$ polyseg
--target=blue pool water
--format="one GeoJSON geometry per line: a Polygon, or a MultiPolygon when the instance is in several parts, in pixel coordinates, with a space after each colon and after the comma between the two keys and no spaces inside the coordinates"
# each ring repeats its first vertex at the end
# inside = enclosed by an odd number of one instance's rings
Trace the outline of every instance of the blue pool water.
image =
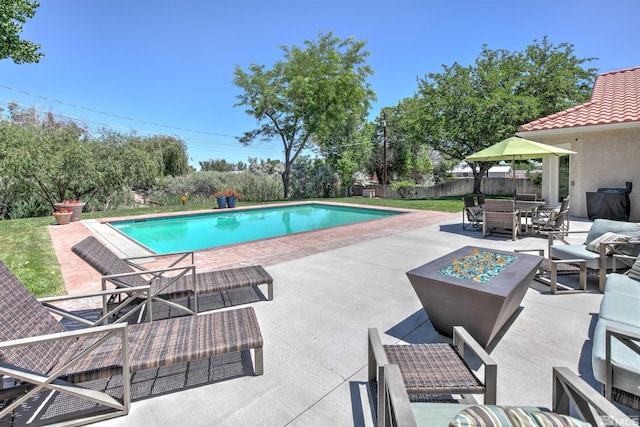
{"type": "Polygon", "coordinates": [[[193,250],[209,248],[330,227],[386,217],[398,214],[402,212],[319,204],[304,204],[242,210],[227,209],[217,212],[157,218],[110,222],[111,226],[157,253],[193,250]]]}

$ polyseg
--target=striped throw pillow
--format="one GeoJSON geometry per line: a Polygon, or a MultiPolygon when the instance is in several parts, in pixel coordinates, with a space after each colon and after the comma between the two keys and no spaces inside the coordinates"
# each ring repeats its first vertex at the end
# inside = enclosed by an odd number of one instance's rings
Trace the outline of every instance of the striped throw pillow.
{"type": "MultiPolygon", "coordinates": [[[[630,241],[631,237],[627,235],[610,232],[607,232],[591,241],[591,243],[586,246],[586,249],[592,252],[599,253],[599,249],[600,243],[624,243],[630,241]]],[[[606,250],[607,255],[612,252],[612,247],[607,245],[606,250]]]]}
{"type": "Polygon", "coordinates": [[[636,280],[640,281],[640,258],[638,258],[634,263],[631,268],[628,272],[628,276],[636,280]]]}
{"type": "Polygon", "coordinates": [[[585,427],[590,426],[590,424],[569,416],[533,409],[507,406],[485,405],[478,405],[469,407],[459,412],[453,420],[449,423],[449,427],[538,427],[542,426],[549,427],[585,427]]]}

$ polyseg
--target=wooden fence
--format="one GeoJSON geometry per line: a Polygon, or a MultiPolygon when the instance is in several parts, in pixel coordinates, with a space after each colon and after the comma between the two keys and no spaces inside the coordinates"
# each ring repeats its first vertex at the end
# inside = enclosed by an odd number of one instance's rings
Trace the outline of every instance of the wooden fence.
{"type": "MultiPolygon", "coordinates": [[[[451,196],[461,196],[473,192],[473,178],[464,178],[454,180],[444,183],[426,187],[419,186],[413,187],[402,187],[396,190],[392,190],[390,186],[375,185],[364,187],[353,187],[353,195],[358,195],[391,199],[398,199],[409,198],[416,199],[433,198],[451,196]]],[[[481,182],[481,192],[489,196],[493,195],[500,196],[512,195],[514,182],[513,178],[485,178],[481,182]]],[[[541,186],[534,184],[530,179],[515,179],[517,193],[528,193],[537,194],[541,199],[541,186]]]]}

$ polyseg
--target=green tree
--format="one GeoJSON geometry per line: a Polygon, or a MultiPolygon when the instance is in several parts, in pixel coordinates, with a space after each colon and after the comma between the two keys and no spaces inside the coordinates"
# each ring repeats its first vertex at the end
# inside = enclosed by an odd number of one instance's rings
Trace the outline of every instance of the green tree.
{"type": "Polygon", "coordinates": [[[27,20],[35,16],[36,9],[39,5],[38,1],[20,0],[0,0],[0,59],[11,58],[16,64],[29,63],[38,63],[43,54],[37,51],[41,46],[30,41],[21,39],[20,35],[27,20]]]}
{"type": "Polygon", "coordinates": [[[160,156],[156,159],[161,163],[161,176],[181,176],[189,171],[187,150],[184,141],[171,136],[161,135],[153,135],[141,141],[145,148],[149,156],[160,156]]]}
{"type": "Polygon", "coordinates": [[[240,139],[241,143],[248,145],[258,139],[268,141],[279,137],[284,147],[284,169],[282,176],[285,200],[290,197],[291,170],[293,163],[303,150],[313,143],[320,144],[329,140],[338,123],[355,123],[366,114],[375,95],[366,80],[373,70],[364,62],[369,54],[364,48],[365,43],[351,38],[341,40],[331,33],[325,34],[320,33],[317,41],[306,40],[303,47],[282,47],[284,59],[276,62],[271,70],[266,70],[264,65],[251,64],[247,72],[236,66],[234,73],[234,84],[243,90],[236,105],[246,107],[246,112],[257,119],[259,127],[245,133],[240,139]]]}
{"type": "Polygon", "coordinates": [[[224,159],[211,159],[206,161],[200,161],[199,163],[201,171],[212,171],[227,172],[231,171],[240,170],[242,162],[238,162],[237,164],[229,163],[224,159]]]}
{"type": "Polygon", "coordinates": [[[374,125],[356,117],[351,118],[359,120],[359,124],[355,124],[348,121],[341,123],[335,123],[332,131],[322,143],[320,152],[324,156],[328,167],[339,175],[344,190],[349,196],[351,187],[354,183],[356,173],[366,170],[374,147],[375,141],[373,137],[375,130],[374,125]]]}
{"type": "Polygon", "coordinates": [[[73,198],[88,202],[93,200],[108,207],[114,194],[123,190],[127,191],[133,188],[150,188],[156,180],[176,166],[175,158],[182,164],[187,162],[183,144],[169,137],[145,138],[125,135],[102,129],[98,138],[91,137],[86,129],[71,121],[56,120],[51,112],[40,118],[33,109],[21,110],[17,104],[9,104],[9,119],[0,121],[0,186],[3,190],[1,200],[2,217],[6,217],[17,200],[22,201],[35,199],[32,194],[36,194],[52,208],[54,203],[73,198]]]}
{"type": "MultiPolygon", "coordinates": [[[[423,107],[423,120],[418,132],[447,159],[460,161],[469,155],[513,135],[520,125],[586,101],[595,76],[595,70],[582,68],[583,64],[595,58],[580,59],[575,57],[572,45],[565,43],[555,46],[545,37],[540,45],[536,40],[522,52],[510,52],[506,50],[491,50],[485,44],[474,64],[466,67],[456,63],[450,66],[443,66],[443,72],[429,74],[419,81],[419,91],[416,97],[423,107]]],[[[469,163],[474,173],[474,192],[480,192],[481,178],[493,163],[485,162],[473,163],[469,163]]]]}

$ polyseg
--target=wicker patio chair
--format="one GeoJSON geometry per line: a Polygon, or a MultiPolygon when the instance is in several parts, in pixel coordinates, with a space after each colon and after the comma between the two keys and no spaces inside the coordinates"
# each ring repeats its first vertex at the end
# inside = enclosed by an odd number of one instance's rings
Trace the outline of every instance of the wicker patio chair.
{"type": "Polygon", "coordinates": [[[483,209],[483,237],[497,230],[502,231],[508,231],[511,235],[514,241],[520,232],[520,218],[515,208],[514,200],[500,199],[487,199],[483,209]]]}
{"type": "Polygon", "coordinates": [[[371,327],[368,332],[368,346],[369,350],[368,373],[370,382],[379,381],[379,368],[389,363],[397,364],[400,368],[406,389],[412,401],[433,400],[433,399],[451,401],[454,395],[461,395],[461,401],[474,401],[470,395],[483,393],[485,403],[496,404],[497,376],[497,365],[489,355],[463,327],[457,325],[453,330],[453,344],[441,343],[402,345],[383,345],[377,329],[371,327]],[[477,378],[463,357],[466,348],[477,357],[484,366],[484,383],[477,378]]]}
{"type": "Polygon", "coordinates": [[[568,196],[563,199],[560,206],[556,208],[545,208],[543,207],[538,209],[535,216],[531,219],[533,230],[539,234],[542,232],[569,232],[569,217],[570,197],[568,196]]]}
{"type": "Polygon", "coordinates": [[[483,207],[485,203],[485,194],[483,193],[476,193],[477,202],[478,206],[483,207]]]}
{"type": "Polygon", "coordinates": [[[579,418],[593,426],[602,426],[619,427],[636,425],[635,421],[602,396],[585,381],[569,369],[564,367],[554,367],[552,374],[552,404],[551,411],[535,405],[502,407],[492,405],[462,404],[444,404],[433,402],[411,402],[403,383],[403,377],[398,366],[394,364],[387,364],[379,368],[381,379],[377,383],[378,406],[377,427],[443,427],[448,425],[461,414],[478,416],[469,423],[462,422],[454,425],[496,425],[500,422],[494,416],[504,410],[515,416],[508,425],[575,425],[577,421],[566,418],[577,412],[579,418]]]}
{"type": "MultiPolygon", "coordinates": [[[[198,312],[198,296],[211,293],[232,289],[257,286],[266,284],[268,288],[267,299],[273,300],[273,279],[262,266],[258,265],[207,272],[196,272],[193,252],[181,252],[152,256],[157,259],[166,257],[173,260],[170,264],[160,269],[148,270],[136,262],[139,258],[120,258],[96,238],[91,235],[72,247],[72,251],[90,265],[102,275],[102,289],[106,289],[108,284],[121,288],[144,286],[150,286],[152,299],[171,306],[189,314],[194,314],[198,312]],[[187,306],[171,301],[185,297],[193,297],[194,307],[193,311],[187,306]],[[179,264],[186,259],[187,265],[179,264]]],[[[108,306],[108,301],[104,300],[103,304],[105,311],[108,306]]]]}
{"type": "Polygon", "coordinates": [[[81,420],[74,419],[73,425],[80,425],[127,414],[131,403],[131,374],[139,371],[253,349],[255,376],[263,373],[262,351],[263,340],[254,310],[250,307],[132,325],[121,323],[68,331],[36,300],[15,276],[0,261],[0,377],[4,377],[3,385],[14,384],[1,390],[0,422],[11,415],[14,410],[24,405],[46,405],[48,393],[60,393],[91,402],[96,406],[81,420]],[[122,376],[122,397],[84,387],[79,383],[114,376],[122,376]]]}
{"type": "Polygon", "coordinates": [[[482,209],[480,206],[476,206],[475,203],[474,196],[463,196],[463,203],[464,205],[462,215],[463,225],[463,229],[466,229],[470,226],[474,228],[479,228],[482,221],[482,209]],[[465,226],[465,216],[468,222],[465,226]]]}

